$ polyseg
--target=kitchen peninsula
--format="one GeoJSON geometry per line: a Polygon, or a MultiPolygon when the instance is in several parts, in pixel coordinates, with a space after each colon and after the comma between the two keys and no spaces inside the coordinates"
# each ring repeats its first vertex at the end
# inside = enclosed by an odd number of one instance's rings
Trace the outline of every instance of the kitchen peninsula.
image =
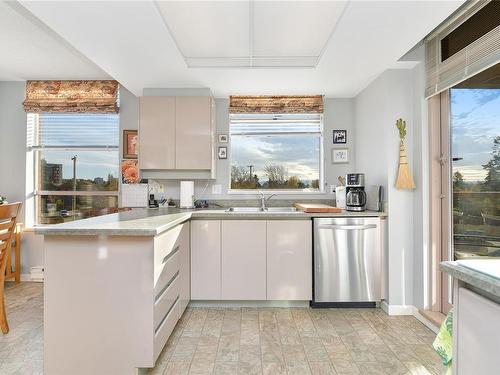
{"type": "Polygon", "coordinates": [[[378,212],[310,214],[299,211],[281,212],[229,212],[222,210],[135,209],[129,211],[63,224],[37,228],[37,232],[44,235],[45,267],[45,313],[44,317],[45,341],[44,365],[46,374],[86,374],[99,372],[109,374],[133,374],[140,368],[152,368],[175,325],[191,299],[219,301],[225,300],[285,302],[289,305],[307,306],[312,296],[312,217],[376,217],[385,222],[383,213],[378,212]],[[241,238],[253,238],[249,242],[241,238]]]}

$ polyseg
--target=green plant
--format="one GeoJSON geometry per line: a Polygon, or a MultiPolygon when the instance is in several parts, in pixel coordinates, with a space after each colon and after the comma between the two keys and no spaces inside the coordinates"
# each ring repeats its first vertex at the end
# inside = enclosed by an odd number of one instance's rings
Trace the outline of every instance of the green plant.
{"type": "Polygon", "coordinates": [[[402,119],[401,118],[397,120],[396,125],[399,131],[399,136],[401,140],[405,140],[403,139],[405,138],[407,133],[406,130],[406,122],[402,119]]]}

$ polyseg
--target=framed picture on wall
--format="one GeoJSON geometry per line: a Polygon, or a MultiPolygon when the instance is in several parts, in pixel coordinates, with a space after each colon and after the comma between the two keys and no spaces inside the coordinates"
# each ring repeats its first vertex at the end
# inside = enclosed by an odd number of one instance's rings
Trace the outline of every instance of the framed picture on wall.
{"type": "Polygon", "coordinates": [[[218,158],[221,159],[227,159],[227,147],[219,147],[218,150],[218,158]]]}
{"type": "Polygon", "coordinates": [[[333,144],[346,144],[347,142],[347,130],[333,130],[333,144]]]}
{"type": "Polygon", "coordinates": [[[348,163],[349,161],[349,150],[346,148],[333,148],[332,151],[332,163],[337,164],[344,163],[348,163]]]}
{"type": "Polygon", "coordinates": [[[123,130],[123,159],[137,159],[138,155],[138,130],[123,130]]]}

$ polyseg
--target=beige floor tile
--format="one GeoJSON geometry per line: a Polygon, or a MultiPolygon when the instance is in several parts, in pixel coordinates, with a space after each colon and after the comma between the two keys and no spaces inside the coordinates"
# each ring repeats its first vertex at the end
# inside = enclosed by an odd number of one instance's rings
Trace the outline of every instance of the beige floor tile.
{"type": "Polygon", "coordinates": [[[166,375],[186,375],[189,373],[190,363],[182,362],[169,362],[163,374],[166,375]]]}
{"type": "Polygon", "coordinates": [[[190,367],[189,374],[190,375],[211,375],[213,371],[214,366],[214,362],[210,361],[198,360],[193,360],[190,367]]]}
{"type": "Polygon", "coordinates": [[[238,363],[236,362],[216,362],[214,366],[213,375],[233,375],[237,374],[238,368],[238,363]]]}
{"type": "Polygon", "coordinates": [[[309,367],[308,363],[291,363],[286,365],[288,375],[310,375],[311,373],[310,367],[309,367]]]}
{"type": "Polygon", "coordinates": [[[262,367],[263,371],[263,375],[285,375],[287,374],[286,367],[283,363],[275,363],[263,362],[262,367]]]}
{"type": "Polygon", "coordinates": [[[327,362],[309,362],[309,364],[311,371],[312,375],[335,375],[336,373],[329,361],[327,362]]]}
{"type": "MultiPolygon", "coordinates": [[[[213,374],[218,375],[253,374],[279,375],[294,374],[391,374],[442,375],[446,370],[431,345],[434,334],[413,317],[388,316],[379,309],[354,309],[262,308],[223,309],[213,308],[188,308],[182,316],[157,361],[156,367],[145,372],[149,375],[172,374],[213,374]]],[[[23,283],[17,286],[7,282],[6,296],[11,332],[7,335],[0,336],[0,374],[18,375],[41,375],[43,367],[43,284],[23,283]]]]}

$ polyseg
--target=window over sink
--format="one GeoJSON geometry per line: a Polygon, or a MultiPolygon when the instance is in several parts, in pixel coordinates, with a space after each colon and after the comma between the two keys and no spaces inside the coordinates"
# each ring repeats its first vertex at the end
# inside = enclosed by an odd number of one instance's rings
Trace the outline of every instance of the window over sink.
{"type": "Polygon", "coordinates": [[[118,206],[119,174],[119,114],[63,113],[28,113],[27,146],[27,164],[33,167],[28,168],[27,183],[33,192],[31,199],[33,203],[29,209],[32,213],[34,224],[50,224],[59,223],[116,212],[118,206]]]}
{"type": "Polygon", "coordinates": [[[235,113],[230,115],[230,151],[229,155],[231,164],[230,177],[230,190],[257,190],[319,192],[323,190],[323,133],[323,115],[319,113],[274,114],[266,113],[235,113]]]}

